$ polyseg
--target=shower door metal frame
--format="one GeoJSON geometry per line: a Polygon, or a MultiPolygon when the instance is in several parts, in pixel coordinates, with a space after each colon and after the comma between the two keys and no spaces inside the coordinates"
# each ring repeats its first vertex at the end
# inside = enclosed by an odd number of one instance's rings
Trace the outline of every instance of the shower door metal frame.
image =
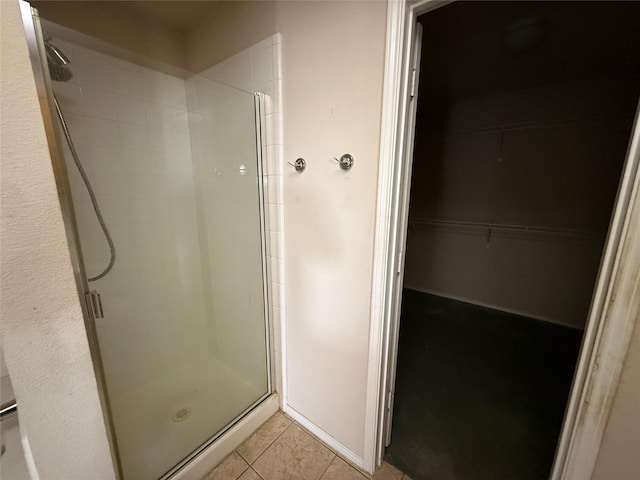
{"type": "Polygon", "coordinates": [[[256,152],[259,214],[260,220],[261,247],[263,285],[263,306],[265,325],[265,341],[267,368],[267,392],[262,401],[274,392],[273,379],[275,372],[272,349],[274,344],[271,314],[270,281],[271,277],[270,264],[266,240],[268,235],[266,209],[266,194],[264,188],[264,176],[263,162],[266,152],[265,148],[266,142],[266,132],[264,128],[266,111],[265,95],[260,92],[254,92],[254,98],[256,141],[256,152]]]}
{"type": "MultiPolygon", "coordinates": [[[[385,439],[385,425],[393,392],[393,376],[388,373],[395,368],[399,322],[398,289],[402,286],[410,175],[413,128],[416,108],[411,101],[411,91],[417,88],[417,73],[412,75],[417,43],[421,41],[421,32],[417,20],[418,16],[448,4],[451,0],[399,0],[388,3],[387,32],[381,135],[373,274],[366,419],[365,424],[365,468],[371,472],[381,464],[385,439]]],[[[637,271],[640,267],[640,226],[631,223],[632,215],[640,217],[640,107],[639,103],[631,131],[619,188],[591,301],[590,309],[550,477],[554,480],[589,477],[592,473],[619,381],[623,364],[636,320],[634,312],[640,312],[640,292],[637,271]],[[626,287],[625,296],[617,290],[626,287]]]]}
{"type": "MultiPolygon", "coordinates": [[[[124,476],[120,457],[97,335],[95,313],[86,298],[90,291],[83,257],[69,178],[62,146],[62,139],[54,114],[55,110],[53,91],[50,77],[46,74],[47,64],[42,28],[38,11],[26,0],[18,0],[33,72],[60,204],[79,302],[82,310],[85,327],[112,460],[117,480],[123,480],[124,476]]],[[[269,303],[269,266],[266,244],[266,221],[263,164],[263,150],[265,132],[262,127],[265,108],[264,95],[260,93],[254,93],[257,176],[263,285],[263,308],[264,314],[267,381],[267,391],[219,431],[200,445],[162,476],[158,480],[168,480],[195,459],[198,455],[226,433],[248,414],[273,394],[273,376],[271,326],[269,303]]]]}
{"type": "Polygon", "coordinates": [[[86,299],[90,291],[82,252],[74,206],[62,145],[61,137],[54,114],[55,110],[53,91],[50,77],[46,74],[47,64],[42,28],[38,11],[26,0],[18,0],[39,102],[61,210],[79,302],[81,307],[100,401],[112,460],[117,480],[123,479],[123,475],[103,367],[97,335],[95,314],[86,299]]]}

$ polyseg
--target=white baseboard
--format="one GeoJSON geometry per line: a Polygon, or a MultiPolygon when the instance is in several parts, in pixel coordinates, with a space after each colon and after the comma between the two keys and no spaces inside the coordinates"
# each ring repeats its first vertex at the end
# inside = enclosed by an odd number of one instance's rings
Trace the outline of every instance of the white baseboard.
{"type": "Polygon", "coordinates": [[[288,405],[284,412],[319,439],[340,456],[357,468],[364,470],[364,460],[329,434],[320,428],[308,419],[288,405]]]}
{"type": "Polygon", "coordinates": [[[551,323],[565,327],[579,330],[581,329],[577,327],[552,318],[536,315],[515,309],[505,308],[501,306],[489,303],[479,302],[475,300],[464,297],[448,294],[411,285],[405,284],[403,288],[445,298],[495,310],[501,311],[506,313],[513,314],[545,322],[551,323]]]}
{"type": "Polygon", "coordinates": [[[201,480],[212,469],[252,434],[278,410],[279,406],[278,394],[272,394],[217,440],[203,451],[180,470],[171,477],[172,480],[201,480]]]}

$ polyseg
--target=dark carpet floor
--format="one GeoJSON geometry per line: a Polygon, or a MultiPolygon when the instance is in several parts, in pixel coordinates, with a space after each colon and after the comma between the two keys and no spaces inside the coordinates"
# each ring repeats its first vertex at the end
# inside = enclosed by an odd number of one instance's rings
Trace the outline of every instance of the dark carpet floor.
{"type": "Polygon", "coordinates": [[[549,476],[583,331],[405,289],[402,308],[392,436],[391,445],[386,449],[385,459],[416,480],[544,480],[549,476]]]}

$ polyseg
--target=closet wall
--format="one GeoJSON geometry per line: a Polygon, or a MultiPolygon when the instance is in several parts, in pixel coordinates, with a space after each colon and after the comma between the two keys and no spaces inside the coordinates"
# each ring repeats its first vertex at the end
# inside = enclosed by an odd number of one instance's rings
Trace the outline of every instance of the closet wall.
{"type": "Polygon", "coordinates": [[[566,5],[524,4],[506,6],[464,5],[484,20],[471,24],[455,4],[423,17],[424,30],[404,285],[409,288],[579,328],[584,328],[638,100],[639,73],[625,55],[636,46],[635,35],[621,20],[619,32],[609,32],[610,25],[600,24],[598,6],[585,7],[579,19],[572,18],[566,5]],[[524,21],[538,29],[541,37],[526,48],[511,46],[507,33],[524,21]],[[612,41],[607,45],[596,40],[604,35],[612,41]]]}
{"type": "Polygon", "coordinates": [[[450,104],[423,110],[416,135],[405,283],[407,287],[580,328],[584,326],[628,140],[629,106],[634,104],[633,89],[620,90],[617,85],[600,79],[538,87],[461,100],[450,104]],[[503,224],[523,227],[545,227],[545,232],[500,229],[503,224]],[[449,225],[452,221],[475,222],[496,227],[449,225]]]}

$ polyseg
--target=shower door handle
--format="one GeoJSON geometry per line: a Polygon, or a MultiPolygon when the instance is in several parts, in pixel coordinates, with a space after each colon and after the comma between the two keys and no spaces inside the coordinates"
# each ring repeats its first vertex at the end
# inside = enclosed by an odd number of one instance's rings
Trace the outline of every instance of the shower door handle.
{"type": "Polygon", "coordinates": [[[100,294],[95,290],[94,290],[86,294],[87,302],[88,306],[92,311],[95,318],[104,318],[104,313],[102,305],[101,300],[100,294]]]}

